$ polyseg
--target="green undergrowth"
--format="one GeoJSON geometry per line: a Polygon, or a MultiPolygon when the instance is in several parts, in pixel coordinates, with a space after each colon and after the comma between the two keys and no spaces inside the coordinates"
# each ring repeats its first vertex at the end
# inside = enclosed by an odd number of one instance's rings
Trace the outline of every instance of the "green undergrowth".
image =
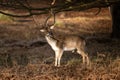
{"type": "Polygon", "coordinates": [[[0,21],[11,22],[13,22],[13,17],[8,16],[3,14],[0,14],[0,21]]]}

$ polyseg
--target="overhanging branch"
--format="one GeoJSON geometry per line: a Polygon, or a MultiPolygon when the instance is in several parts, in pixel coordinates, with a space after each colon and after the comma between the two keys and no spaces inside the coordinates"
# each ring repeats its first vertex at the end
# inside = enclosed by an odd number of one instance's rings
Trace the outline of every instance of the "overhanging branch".
{"type": "Polygon", "coordinates": [[[118,2],[120,2],[120,0],[93,0],[92,2],[92,0],[89,2],[85,1],[87,2],[83,2],[79,0],[74,0],[66,3],[65,1],[67,0],[64,0],[64,3],[60,4],[62,3],[55,3],[57,4],[53,3],[55,4],[50,6],[49,4],[47,7],[37,7],[27,6],[30,4],[26,1],[28,0],[23,0],[27,2],[22,2],[18,0],[9,0],[11,1],[11,3],[11,5],[9,1],[9,4],[1,1],[0,4],[1,7],[5,7],[3,8],[10,10],[8,9],[14,8],[16,10],[22,10],[24,11],[25,9],[26,13],[22,14],[7,13],[3,11],[5,10],[2,10],[1,8],[0,13],[1,13],[5,15],[11,16],[14,17],[29,17],[33,15],[38,15],[50,13],[48,12],[52,9],[54,13],[56,13],[64,11],[80,11],[92,8],[100,8],[107,7],[118,2]],[[12,4],[14,3],[12,1],[15,1],[16,4],[12,4]],[[28,3],[27,4],[27,5],[24,4],[28,3]]]}

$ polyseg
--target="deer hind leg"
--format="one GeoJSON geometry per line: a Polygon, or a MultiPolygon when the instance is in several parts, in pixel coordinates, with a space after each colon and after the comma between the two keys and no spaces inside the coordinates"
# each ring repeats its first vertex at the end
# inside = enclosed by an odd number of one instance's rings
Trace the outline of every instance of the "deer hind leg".
{"type": "Polygon", "coordinates": [[[82,50],[78,49],[77,52],[81,55],[83,60],[83,64],[85,64],[85,62],[86,62],[88,66],[90,62],[89,59],[88,55],[82,50]]]}
{"type": "Polygon", "coordinates": [[[87,65],[90,65],[90,61],[88,55],[86,54],[87,65]]]}
{"type": "Polygon", "coordinates": [[[55,66],[59,66],[58,67],[60,66],[60,62],[63,52],[62,50],[58,50],[56,51],[55,52],[55,66]]]}

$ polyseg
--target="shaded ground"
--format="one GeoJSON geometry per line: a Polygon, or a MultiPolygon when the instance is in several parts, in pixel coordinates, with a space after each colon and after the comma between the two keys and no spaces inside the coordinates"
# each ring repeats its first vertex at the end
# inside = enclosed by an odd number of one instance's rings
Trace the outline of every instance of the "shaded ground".
{"type": "Polygon", "coordinates": [[[108,9],[103,9],[101,13],[98,15],[94,15],[96,11],[97,10],[90,10],[83,12],[78,12],[64,13],[58,14],[57,19],[57,21],[54,32],[56,36],[60,35],[64,35],[73,34],[82,36],[86,38],[87,46],[87,52],[88,52],[91,59],[91,65],[92,66],[87,69],[85,69],[83,64],[82,63],[81,58],[82,57],[77,54],[73,54],[70,52],[65,52],[65,53],[62,57],[61,63],[62,63],[61,67],[59,68],[54,67],[54,53],[53,51],[47,43],[44,37],[44,36],[39,30],[41,26],[44,22],[44,17],[46,16],[37,16],[36,18],[37,20],[40,24],[40,26],[36,26],[32,18],[20,19],[15,18],[15,22],[8,22],[2,21],[0,24],[0,80],[120,80],[120,41],[115,39],[110,39],[111,27],[111,23],[110,16],[107,10],[108,9]]]}

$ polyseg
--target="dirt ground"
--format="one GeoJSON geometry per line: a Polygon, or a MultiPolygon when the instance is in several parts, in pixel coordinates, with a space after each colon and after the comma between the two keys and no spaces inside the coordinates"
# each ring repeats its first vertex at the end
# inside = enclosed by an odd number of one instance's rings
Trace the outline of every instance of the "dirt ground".
{"type": "MultiPolygon", "coordinates": [[[[97,15],[94,14],[97,12],[97,9],[91,9],[93,10],[89,10],[82,12],[68,12],[64,13],[64,12],[57,14],[56,19],[56,23],[54,31],[53,29],[54,35],[55,35],[59,37],[59,35],[65,36],[70,35],[78,35],[83,36],[86,40],[87,45],[86,46],[86,51],[87,51],[91,61],[91,66],[87,68],[82,64],[82,60],[80,55],[76,54],[77,53],[73,54],[72,52],[64,52],[64,55],[62,56],[61,63],[61,67],[54,67],[54,52],[51,48],[47,43],[44,37],[44,34],[40,33],[39,29],[43,26],[45,18],[48,15],[36,16],[35,15],[37,23],[39,23],[39,26],[36,26],[35,22],[33,21],[32,17],[26,18],[14,18],[14,21],[10,22],[6,21],[1,21],[0,24],[0,80],[120,80],[120,41],[116,39],[112,39],[111,40],[110,35],[112,28],[111,17],[109,13],[108,9],[102,9],[102,11],[97,15]]],[[[50,23],[52,22],[52,18],[49,22],[50,23]]]]}

